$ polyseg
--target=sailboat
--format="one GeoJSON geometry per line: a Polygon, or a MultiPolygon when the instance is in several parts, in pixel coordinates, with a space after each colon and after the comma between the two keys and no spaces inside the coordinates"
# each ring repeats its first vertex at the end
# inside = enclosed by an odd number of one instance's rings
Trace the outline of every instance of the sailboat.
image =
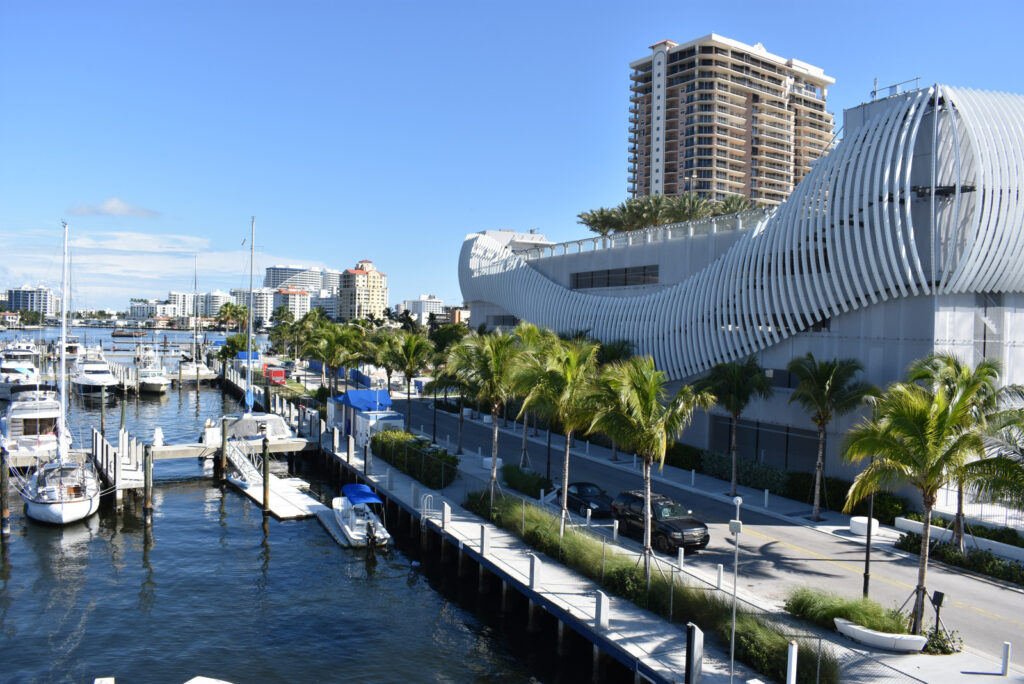
{"type": "Polygon", "coordinates": [[[229,441],[239,440],[247,442],[261,442],[265,437],[271,441],[292,439],[294,434],[283,417],[273,413],[253,412],[254,399],[252,387],[253,343],[253,283],[255,218],[252,222],[250,243],[250,281],[247,323],[245,413],[227,415],[215,423],[208,421],[201,437],[201,443],[219,446],[221,439],[221,426],[226,418],[229,441]]]}
{"type": "Polygon", "coordinates": [[[206,364],[201,361],[197,352],[196,341],[198,334],[198,323],[199,319],[197,283],[197,255],[194,264],[193,326],[191,338],[191,359],[180,361],[180,377],[182,382],[202,381],[215,379],[216,375],[206,364]]]}
{"type": "Polygon", "coordinates": [[[66,375],[67,325],[68,225],[63,223],[64,248],[63,253],[61,310],[60,369],[58,388],[59,414],[56,425],[56,457],[38,465],[34,473],[27,480],[19,480],[16,484],[25,503],[25,512],[28,517],[41,522],[56,524],[65,524],[84,519],[97,512],[100,500],[100,489],[97,473],[90,462],[80,463],[71,459],[69,452],[71,442],[66,413],[67,381],[66,375]]]}

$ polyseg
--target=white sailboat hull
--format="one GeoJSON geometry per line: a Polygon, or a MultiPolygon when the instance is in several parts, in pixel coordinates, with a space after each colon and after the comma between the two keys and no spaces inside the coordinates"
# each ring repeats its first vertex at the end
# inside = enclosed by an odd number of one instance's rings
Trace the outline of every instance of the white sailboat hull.
{"type": "Polygon", "coordinates": [[[100,498],[98,491],[94,496],[80,499],[56,502],[46,502],[25,500],[25,512],[28,517],[39,522],[61,525],[84,519],[96,513],[99,508],[100,498]]]}

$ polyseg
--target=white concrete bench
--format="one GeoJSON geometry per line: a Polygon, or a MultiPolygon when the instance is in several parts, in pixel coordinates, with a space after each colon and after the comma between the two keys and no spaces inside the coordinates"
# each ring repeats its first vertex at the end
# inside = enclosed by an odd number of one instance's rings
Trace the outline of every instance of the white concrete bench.
{"type": "MultiPolygon", "coordinates": [[[[852,534],[860,536],[867,536],[868,520],[866,516],[856,516],[850,518],[849,530],[852,534]]],[[[873,535],[878,533],[879,527],[879,523],[877,519],[871,518],[871,530],[873,535]]]]}
{"type": "Polygon", "coordinates": [[[900,652],[920,652],[927,643],[927,637],[904,634],[893,634],[880,632],[863,627],[845,619],[836,617],[834,621],[837,629],[840,633],[858,642],[868,646],[900,652]]]}

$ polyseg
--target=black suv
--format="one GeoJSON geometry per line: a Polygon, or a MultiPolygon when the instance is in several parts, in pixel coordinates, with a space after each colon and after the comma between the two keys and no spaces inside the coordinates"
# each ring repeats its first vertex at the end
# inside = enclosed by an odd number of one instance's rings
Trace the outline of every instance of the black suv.
{"type": "MultiPolygon", "coordinates": [[[[682,547],[688,550],[706,548],[711,538],[706,524],[692,517],[691,512],[665,495],[651,493],[652,543],[655,549],[662,552],[670,552],[682,547]]],[[[619,521],[620,531],[625,534],[642,540],[644,528],[643,510],[644,504],[642,491],[621,492],[613,501],[611,507],[612,517],[619,521]]]]}

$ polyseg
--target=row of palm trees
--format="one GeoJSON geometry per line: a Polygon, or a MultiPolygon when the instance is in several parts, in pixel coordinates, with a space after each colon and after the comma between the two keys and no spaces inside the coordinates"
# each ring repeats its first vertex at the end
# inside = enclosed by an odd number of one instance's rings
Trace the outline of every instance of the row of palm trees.
{"type": "Polygon", "coordinates": [[[613,208],[599,208],[577,214],[578,222],[597,234],[604,236],[614,233],[636,230],[648,227],[742,212],[755,208],[749,199],[739,194],[729,194],[721,201],[712,200],[696,193],[688,193],[677,196],[668,196],[657,194],[630,198],[613,208]]]}
{"type": "MultiPolygon", "coordinates": [[[[570,448],[575,435],[603,433],[618,447],[642,457],[645,499],[644,564],[648,574],[651,553],[650,488],[652,465],[664,462],[666,450],[690,423],[694,411],[718,405],[731,415],[732,490],[736,488],[736,424],[751,400],[772,396],[771,380],[753,357],[717,365],[703,379],[669,394],[667,379],[650,357],[632,357],[629,343],[617,342],[602,345],[581,336],[566,339],[524,321],[511,331],[471,332],[464,326],[445,326],[430,335],[352,323],[339,325],[312,313],[297,322],[278,321],[272,334],[278,344],[295,345],[298,355],[320,359],[337,389],[336,370],[370,362],[386,371],[389,387],[393,372],[403,373],[409,397],[412,379],[430,369],[433,379],[427,390],[457,392],[460,401],[459,452],[462,444],[462,405],[468,400],[490,413],[492,432],[490,487],[492,500],[497,483],[498,425],[501,412],[516,399],[521,407],[517,417],[523,419],[524,456],[530,414],[560,424],[566,435],[562,467],[562,485],[569,482],[570,448]]],[[[797,381],[788,401],[802,405],[818,428],[819,443],[814,490],[814,517],[819,517],[826,428],[834,418],[866,406],[871,412],[846,435],[840,454],[848,462],[870,461],[851,486],[846,503],[847,511],[872,493],[911,485],[919,491],[925,516],[914,618],[914,630],[919,633],[923,616],[931,513],[939,489],[953,483],[959,492],[953,542],[963,544],[963,496],[973,493],[1024,503],[1024,387],[1000,387],[1000,365],[989,359],[972,368],[950,355],[932,355],[913,364],[904,380],[882,390],[858,379],[863,367],[854,359],[817,360],[810,354],[791,360],[786,369],[797,381]]],[[[567,492],[563,485],[560,515],[562,530],[568,517],[567,492]]],[[[407,406],[407,429],[411,418],[411,397],[407,406]]]]}

